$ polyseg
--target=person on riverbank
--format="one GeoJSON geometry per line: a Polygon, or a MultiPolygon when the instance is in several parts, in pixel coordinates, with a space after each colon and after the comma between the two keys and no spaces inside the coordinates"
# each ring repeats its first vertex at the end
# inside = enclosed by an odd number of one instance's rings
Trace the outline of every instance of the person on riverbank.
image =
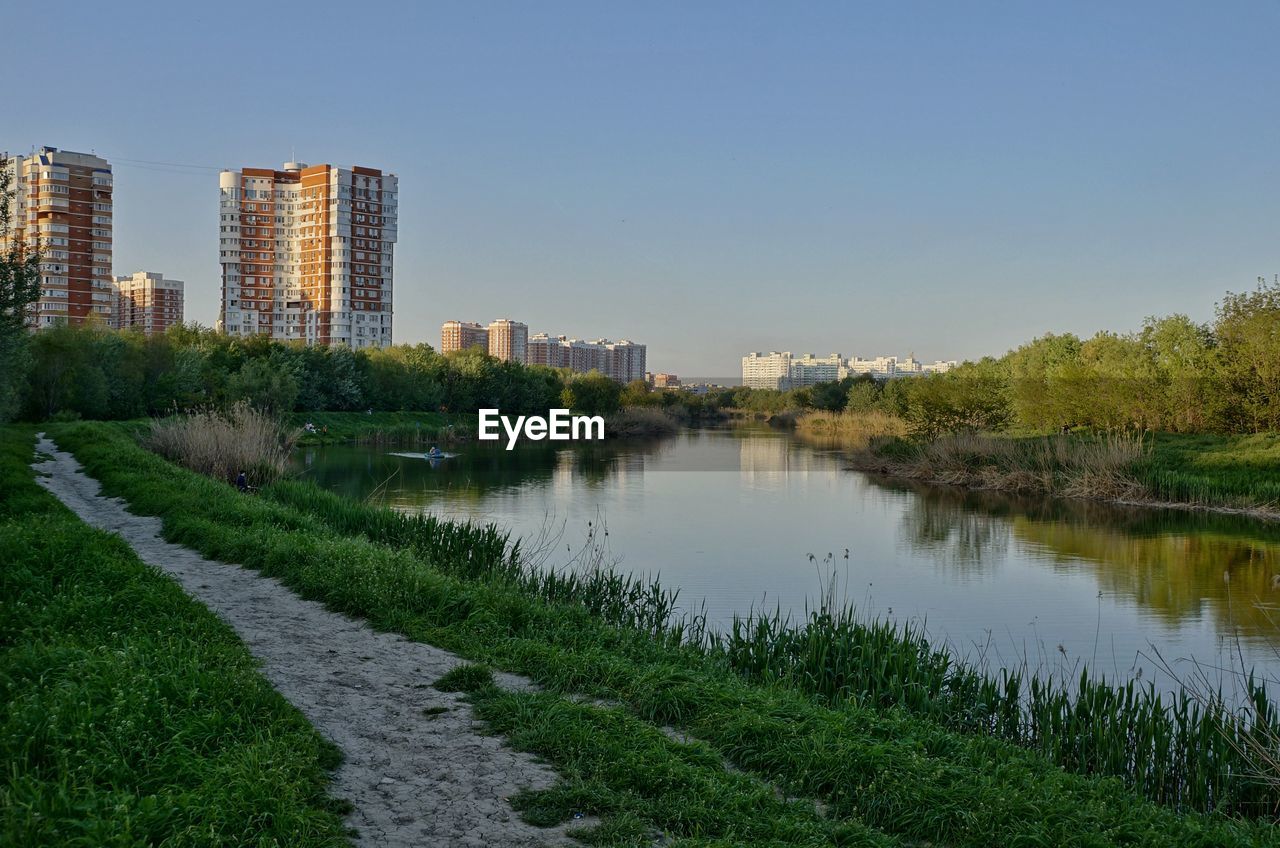
{"type": "Polygon", "coordinates": [[[235,484],[239,491],[246,494],[249,490],[246,473],[244,471],[240,471],[236,479],[235,484]]]}

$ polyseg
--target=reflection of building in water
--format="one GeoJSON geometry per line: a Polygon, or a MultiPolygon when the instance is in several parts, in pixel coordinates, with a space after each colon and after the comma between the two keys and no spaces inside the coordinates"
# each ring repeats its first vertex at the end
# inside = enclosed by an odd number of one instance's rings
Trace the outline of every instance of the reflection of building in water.
{"type": "Polygon", "coordinates": [[[789,437],[764,433],[748,433],[739,440],[739,469],[745,475],[749,476],[756,473],[801,472],[829,472],[838,470],[839,465],[832,455],[820,453],[797,444],[789,437]]]}

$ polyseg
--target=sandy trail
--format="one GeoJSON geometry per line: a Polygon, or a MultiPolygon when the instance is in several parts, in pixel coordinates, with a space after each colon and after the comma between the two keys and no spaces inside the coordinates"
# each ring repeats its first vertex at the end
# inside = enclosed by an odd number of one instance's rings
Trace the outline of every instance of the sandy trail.
{"type": "MultiPolygon", "coordinates": [[[[98,482],[84,474],[74,459],[41,434],[38,449],[54,458],[35,465],[41,483],[88,524],[119,534],[145,561],[175,578],[185,590],[229,623],[261,662],[264,675],[320,732],[339,746],[346,758],[333,777],[332,795],[350,800],[356,809],[347,821],[358,830],[357,844],[364,846],[528,846],[575,844],[561,829],[539,829],[521,821],[505,799],[523,789],[549,788],[555,781],[555,772],[527,755],[506,748],[498,738],[480,735],[468,705],[456,694],[436,692],[429,684],[464,660],[446,651],[381,632],[297,596],[279,582],[244,568],[208,560],[191,550],[162,540],[160,519],[129,514],[123,501],[101,496],[98,482]],[[430,707],[447,707],[447,712],[429,716],[422,711],[430,707]]],[[[497,683],[507,688],[529,688],[527,679],[497,673],[497,683]]]]}

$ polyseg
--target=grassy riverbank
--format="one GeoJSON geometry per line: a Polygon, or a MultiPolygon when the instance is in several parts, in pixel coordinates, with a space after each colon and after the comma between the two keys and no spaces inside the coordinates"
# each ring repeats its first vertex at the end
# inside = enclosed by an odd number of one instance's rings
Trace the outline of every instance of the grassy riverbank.
{"type": "Polygon", "coordinates": [[[287,419],[289,424],[300,429],[310,422],[315,428],[314,432],[304,430],[299,434],[297,444],[301,446],[348,443],[406,446],[419,446],[431,444],[450,444],[472,440],[475,435],[475,415],[466,415],[435,412],[309,412],[291,414],[287,419]]]}
{"type": "Polygon", "coordinates": [[[1280,844],[1269,825],[1190,811],[1210,808],[1266,817],[1275,808],[1272,788],[1240,777],[1247,763],[1232,746],[1253,730],[1218,714],[1203,719],[1193,703],[1165,711],[1138,686],[1120,690],[1089,683],[1082,701],[1016,673],[989,678],[929,648],[920,637],[832,610],[797,626],[768,617],[747,622],[710,644],[689,645],[699,626],[672,624],[673,597],[653,584],[599,573],[583,578],[551,574],[513,557],[491,530],[399,516],[295,483],[275,484],[254,498],[181,470],[142,450],[123,429],[108,424],[52,426],[51,433],[133,510],[164,517],[166,536],[224,561],[241,563],[279,577],[304,595],[375,624],[533,678],[547,687],[543,694],[511,694],[476,685],[477,709],[514,744],[548,758],[563,775],[560,787],[516,799],[535,820],[566,820],[575,812],[600,816],[604,824],[591,838],[599,844],[634,844],[661,830],[681,839],[747,844],[874,844],[1211,845],[1280,844]],[[679,743],[660,731],[668,725],[700,741],[679,743]],[[818,800],[820,804],[781,801],[788,796],[818,800]],[[608,700],[606,704],[578,701],[580,694],[608,700]],[[1023,693],[1034,706],[1019,712],[1023,693]]]}
{"type": "Polygon", "coordinates": [[[1280,517],[1280,433],[1242,436],[1169,434],[1126,435],[1073,434],[1048,436],[969,433],[956,433],[929,440],[914,440],[898,437],[875,439],[852,454],[853,467],[898,478],[977,489],[1201,508],[1250,511],[1265,517],[1280,517]]]}
{"type": "Polygon", "coordinates": [[[1280,517],[1280,432],[1233,436],[1160,434],[1151,439],[1151,450],[1139,472],[1139,478],[1157,500],[1179,503],[1265,509],[1280,517]]]}
{"type": "Polygon", "coordinates": [[[17,846],[252,845],[348,845],[334,802],[325,798],[326,770],[337,764],[338,755],[262,677],[245,647],[219,618],[184,594],[177,584],[142,563],[118,537],[89,528],[36,484],[30,467],[35,437],[28,429],[0,428],[0,701],[0,758],[7,764],[0,778],[0,844],[17,846]]]}

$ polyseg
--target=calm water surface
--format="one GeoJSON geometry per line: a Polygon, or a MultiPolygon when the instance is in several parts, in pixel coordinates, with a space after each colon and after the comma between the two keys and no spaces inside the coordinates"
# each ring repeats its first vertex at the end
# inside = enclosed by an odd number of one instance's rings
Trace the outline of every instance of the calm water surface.
{"type": "Polygon", "coordinates": [[[702,606],[716,625],[761,605],[802,613],[833,574],[844,597],[869,614],[926,624],[931,638],[965,653],[1067,671],[1080,662],[1111,676],[1142,675],[1168,686],[1157,652],[1182,675],[1250,665],[1272,679],[1280,674],[1280,528],[1244,519],[1164,510],[1128,509],[1080,502],[1014,498],[891,484],[846,469],[841,452],[761,427],[693,430],[660,442],[587,446],[462,447],[458,457],[441,462],[395,455],[391,449],[346,446],[300,449],[295,459],[298,470],[324,487],[351,496],[378,500],[398,509],[499,524],[518,538],[563,533],[549,562],[560,565],[585,543],[590,522],[607,527],[609,549],[623,570],[660,574],[664,586],[680,588],[684,608],[702,606]]]}

